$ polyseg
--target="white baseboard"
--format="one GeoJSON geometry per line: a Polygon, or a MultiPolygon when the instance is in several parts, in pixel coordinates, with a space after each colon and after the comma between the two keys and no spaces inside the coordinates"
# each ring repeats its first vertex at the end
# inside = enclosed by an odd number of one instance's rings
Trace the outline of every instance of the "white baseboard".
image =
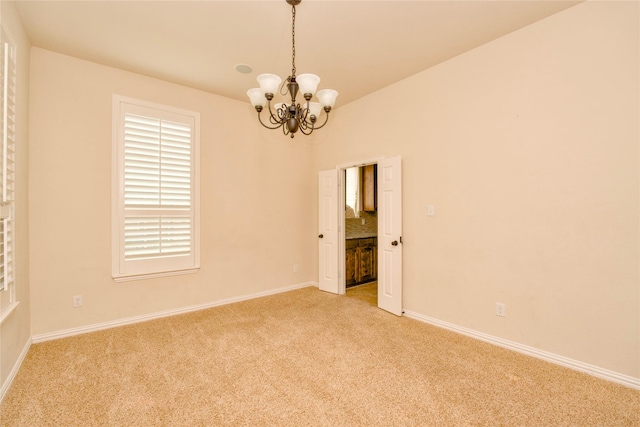
{"type": "Polygon", "coordinates": [[[32,343],[32,339],[28,339],[26,343],[8,376],[2,385],[0,389],[0,401],[1,403],[10,387],[22,364],[25,358],[32,343]]]}
{"type": "Polygon", "coordinates": [[[181,314],[252,299],[294,290],[311,286],[319,286],[314,282],[307,282],[299,284],[275,289],[244,296],[230,298],[214,302],[175,309],[126,318],[74,328],[68,329],[42,334],[32,335],[32,343],[38,343],[68,337],[82,334],[146,321],[181,314]]]}
{"type": "Polygon", "coordinates": [[[559,365],[632,388],[640,390],[640,378],[637,378],[622,374],[548,352],[480,332],[416,313],[409,311],[404,311],[404,315],[410,318],[439,327],[496,345],[511,350],[559,365]]]}

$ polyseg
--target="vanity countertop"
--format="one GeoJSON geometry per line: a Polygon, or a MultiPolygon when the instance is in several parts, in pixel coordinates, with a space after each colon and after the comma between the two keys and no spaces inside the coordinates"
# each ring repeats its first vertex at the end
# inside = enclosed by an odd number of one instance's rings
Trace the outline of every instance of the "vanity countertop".
{"type": "Polygon", "coordinates": [[[377,237],[377,233],[352,233],[347,236],[346,235],[346,240],[357,239],[372,238],[377,237]]]}

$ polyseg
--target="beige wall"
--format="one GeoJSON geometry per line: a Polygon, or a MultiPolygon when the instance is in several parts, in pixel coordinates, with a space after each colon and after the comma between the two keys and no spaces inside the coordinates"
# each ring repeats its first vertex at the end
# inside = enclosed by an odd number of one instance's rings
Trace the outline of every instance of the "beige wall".
{"type": "Polygon", "coordinates": [[[37,335],[142,315],[210,303],[303,283],[314,280],[310,247],[315,242],[313,216],[308,212],[314,182],[311,167],[311,147],[270,132],[263,132],[249,103],[245,103],[65,56],[33,47],[31,58],[30,174],[31,238],[32,334],[37,335]],[[111,195],[112,97],[113,93],[201,112],[201,270],[196,274],[121,283],[115,283],[111,277],[111,195]],[[83,308],[72,308],[72,295],[83,294],[83,308]],[[293,273],[293,264],[299,264],[299,273],[293,273]]]}
{"type": "Polygon", "coordinates": [[[21,354],[28,344],[31,336],[29,270],[29,225],[28,180],[28,141],[29,57],[30,43],[25,34],[14,7],[12,3],[2,2],[0,6],[0,14],[2,22],[10,33],[17,47],[17,63],[16,76],[17,80],[16,95],[16,183],[15,194],[16,198],[15,209],[16,239],[15,245],[16,251],[16,300],[19,304],[13,313],[2,324],[0,328],[0,387],[4,387],[8,378],[12,373],[21,354]]]}
{"type": "Polygon", "coordinates": [[[638,2],[586,2],[418,74],[339,109],[324,141],[314,146],[315,171],[332,168],[337,165],[383,156],[402,155],[403,162],[404,309],[426,316],[640,379],[639,178],[639,65],[638,2]],[[507,317],[495,316],[495,302],[506,303],[507,317]],[[427,204],[435,205],[435,217],[427,217],[427,204]]]}

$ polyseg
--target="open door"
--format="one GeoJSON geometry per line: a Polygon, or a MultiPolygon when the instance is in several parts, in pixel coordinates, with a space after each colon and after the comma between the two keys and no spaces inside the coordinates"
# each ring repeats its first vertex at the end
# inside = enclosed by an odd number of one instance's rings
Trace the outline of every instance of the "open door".
{"type": "Polygon", "coordinates": [[[338,255],[339,251],[338,244],[338,169],[319,171],[319,213],[318,220],[319,228],[318,232],[319,252],[319,277],[318,284],[320,290],[338,294],[338,287],[339,283],[338,272],[338,255]]]}
{"type": "Polygon", "coordinates": [[[402,315],[402,193],[401,168],[401,158],[397,156],[379,161],[378,166],[378,294],[378,307],[398,316],[402,315]]]}

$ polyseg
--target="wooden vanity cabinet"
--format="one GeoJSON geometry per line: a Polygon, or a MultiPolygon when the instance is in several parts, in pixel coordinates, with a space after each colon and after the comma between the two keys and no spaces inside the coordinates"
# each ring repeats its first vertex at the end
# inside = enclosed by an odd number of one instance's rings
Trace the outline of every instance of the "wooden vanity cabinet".
{"type": "Polygon", "coordinates": [[[371,238],[369,239],[359,239],[359,267],[358,274],[360,283],[371,281],[376,279],[376,275],[377,263],[376,264],[377,253],[376,249],[375,238],[371,238]]]}
{"type": "Polygon", "coordinates": [[[345,269],[346,285],[347,287],[353,285],[357,283],[357,277],[356,273],[358,269],[357,267],[358,263],[358,247],[359,239],[350,239],[346,240],[345,253],[345,269]]]}
{"type": "Polygon", "coordinates": [[[377,165],[368,165],[362,167],[362,195],[363,211],[377,211],[377,165]]]}
{"type": "Polygon", "coordinates": [[[346,254],[345,265],[346,287],[375,280],[377,279],[377,238],[373,238],[353,239],[347,240],[345,250],[346,254]]]}

